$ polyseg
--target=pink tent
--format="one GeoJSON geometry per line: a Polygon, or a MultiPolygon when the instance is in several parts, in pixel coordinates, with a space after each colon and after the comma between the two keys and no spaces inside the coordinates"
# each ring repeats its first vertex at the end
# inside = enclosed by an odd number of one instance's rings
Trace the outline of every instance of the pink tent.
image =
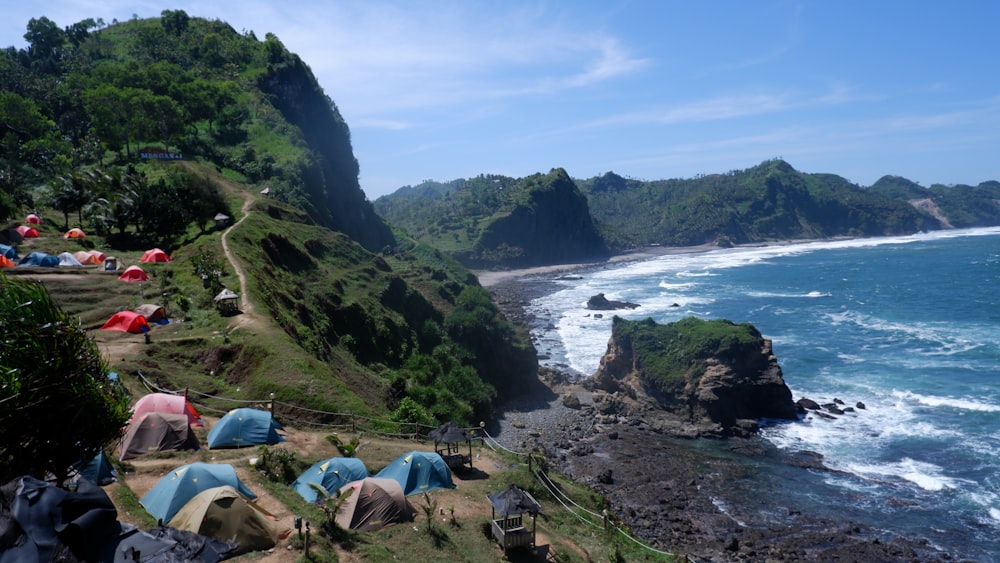
{"type": "Polygon", "coordinates": [[[146,263],[167,262],[171,261],[169,257],[165,252],[158,248],[155,248],[150,250],[145,251],[139,262],[146,263]]]}
{"type": "Polygon", "coordinates": [[[42,219],[38,215],[34,214],[30,214],[26,216],[25,222],[29,224],[35,224],[39,225],[42,224],[42,219]]]}
{"type": "Polygon", "coordinates": [[[35,228],[23,225],[16,227],[16,230],[22,237],[27,238],[34,238],[39,237],[39,232],[35,228]]]}
{"type": "Polygon", "coordinates": [[[138,400],[133,409],[132,420],[141,420],[146,413],[153,412],[162,412],[176,414],[187,414],[189,425],[196,426],[203,426],[203,422],[199,414],[191,403],[182,395],[176,395],[165,393],[153,393],[144,396],[138,400]]]}
{"type": "Polygon", "coordinates": [[[94,255],[89,252],[85,251],[78,251],[73,253],[74,257],[83,265],[98,265],[102,262],[97,259],[94,255]]]}
{"type": "Polygon", "coordinates": [[[82,229],[78,228],[73,228],[66,232],[63,236],[64,239],[79,239],[86,238],[86,234],[82,229]]]}
{"type": "Polygon", "coordinates": [[[99,264],[103,262],[107,258],[106,254],[100,251],[96,250],[89,250],[88,253],[94,256],[96,260],[95,263],[99,264]]]}
{"type": "Polygon", "coordinates": [[[149,276],[139,267],[134,265],[127,268],[118,278],[120,281],[131,282],[144,282],[149,280],[149,276]]]}

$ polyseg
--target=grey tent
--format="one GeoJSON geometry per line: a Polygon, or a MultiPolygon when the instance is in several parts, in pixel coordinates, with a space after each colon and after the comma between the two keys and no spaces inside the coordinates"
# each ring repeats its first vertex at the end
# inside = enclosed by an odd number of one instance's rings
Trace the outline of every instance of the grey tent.
{"type": "Polygon", "coordinates": [[[393,524],[412,521],[417,513],[407,500],[399,483],[392,479],[369,477],[348,484],[339,489],[339,494],[351,493],[344,501],[336,516],[336,521],[342,528],[361,531],[374,531],[393,524]]]}
{"type": "Polygon", "coordinates": [[[164,308],[161,306],[153,304],[141,304],[133,311],[146,318],[147,323],[159,323],[167,319],[164,308]]]}
{"type": "Polygon", "coordinates": [[[192,432],[186,415],[162,412],[148,412],[138,420],[133,420],[128,426],[118,451],[119,458],[123,460],[162,451],[183,450],[199,450],[200,446],[195,434],[192,432]]]}

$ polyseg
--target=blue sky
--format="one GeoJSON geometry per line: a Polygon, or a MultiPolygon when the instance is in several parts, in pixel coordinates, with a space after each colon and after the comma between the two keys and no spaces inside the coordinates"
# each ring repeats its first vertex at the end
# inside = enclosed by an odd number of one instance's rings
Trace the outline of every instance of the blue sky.
{"type": "Polygon", "coordinates": [[[563,166],[574,178],[588,178],[609,171],[640,179],[683,178],[750,167],[779,156],[803,172],[836,174],[866,186],[886,174],[901,175],[925,186],[1000,180],[1000,73],[996,38],[1000,20],[1000,3],[993,0],[923,1],[648,0],[482,1],[359,0],[197,1],[48,0],[41,7],[31,2],[7,3],[0,27],[0,45],[22,47],[27,20],[45,15],[63,27],[88,17],[123,20],[157,16],[164,9],[184,9],[189,15],[224,20],[238,31],[253,30],[261,40],[270,31],[306,61],[349,124],[364,190],[371,200],[405,185],[492,173],[519,177],[563,166]]]}

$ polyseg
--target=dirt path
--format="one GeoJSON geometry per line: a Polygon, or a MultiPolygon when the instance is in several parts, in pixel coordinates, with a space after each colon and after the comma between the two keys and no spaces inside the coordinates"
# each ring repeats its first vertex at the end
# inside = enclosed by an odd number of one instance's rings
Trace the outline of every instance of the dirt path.
{"type": "Polygon", "coordinates": [[[226,229],[221,238],[222,247],[227,260],[239,279],[240,311],[243,313],[232,317],[228,330],[232,331],[240,328],[262,323],[262,318],[258,315],[254,306],[248,295],[246,275],[231,250],[228,243],[228,237],[231,231],[249,217],[250,207],[255,200],[254,195],[247,193],[241,208],[242,217],[235,223],[226,229]]]}

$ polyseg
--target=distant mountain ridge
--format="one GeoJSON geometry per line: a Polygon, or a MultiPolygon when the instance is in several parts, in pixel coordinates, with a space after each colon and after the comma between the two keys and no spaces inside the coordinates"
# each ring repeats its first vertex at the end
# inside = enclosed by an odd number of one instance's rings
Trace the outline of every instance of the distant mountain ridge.
{"type": "MultiPolygon", "coordinates": [[[[599,258],[606,253],[647,245],[682,246],[713,244],[723,245],[847,236],[860,237],[907,234],[929,230],[1000,225],[1000,182],[990,181],[974,186],[934,186],[926,188],[899,176],[886,176],[867,189],[834,174],[800,173],[784,160],[774,159],[748,169],[694,178],[646,181],[625,178],[611,172],[585,180],[569,180],[586,199],[586,210],[600,234],[601,245],[588,239],[576,249],[575,257],[599,258]]],[[[565,245],[566,232],[534,230],[531,244],[517,238],[524,230],[505,231],[493,225],[511,199],[503,190],[528,188],[525,179],[483,175],[473,179],[440,183],[428,181],[414,187],[406,187],[374,201],[375,210],[397,228],[452,255],[470,267],[516,267],[524,264],[529,253],[536,265],[554,257],[523,249],[565,245]],[[482,261],[484,248],[507,248],[506,256],[496,253],[491,261],[482,261]]],[[[538,200],[534,209],[535,218],[584,213],[567,186],[567,200],[538,200]]]]}

